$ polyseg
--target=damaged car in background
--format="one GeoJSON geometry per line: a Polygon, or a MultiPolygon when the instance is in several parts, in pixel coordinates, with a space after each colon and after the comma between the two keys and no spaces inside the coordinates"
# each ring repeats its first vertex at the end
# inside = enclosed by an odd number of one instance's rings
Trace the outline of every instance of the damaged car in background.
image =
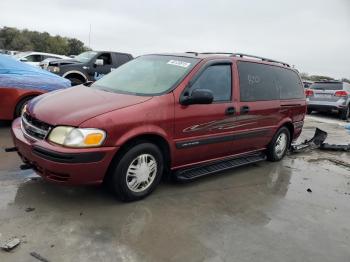
{"type": "Polygon", "coordinates": [[[24,107],[28,101],[35,97],[44,93],[60,89],[64,89],[72,86],[69,80],[56,75],[41,69],[16,60],[9,56],[4,55],[0,55],[0,120],[11,120],[20,116],[24,107]]]}

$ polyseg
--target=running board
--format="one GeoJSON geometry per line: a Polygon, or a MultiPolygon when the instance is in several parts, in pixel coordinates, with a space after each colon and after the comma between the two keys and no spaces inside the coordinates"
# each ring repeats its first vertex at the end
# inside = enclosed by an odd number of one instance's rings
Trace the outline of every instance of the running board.
{"type": "Polygon", "coordinates": [[[228,170],[234,168],[266,160],[266,155],[261,152],[259,153],[246,155],[238,158],[232,158],[226,159],[222,161],[214,162],[207,164],[179,170],[175,171],[174,174],[177,180],[183,182],[189,181],[204,176],[228,170]]]}

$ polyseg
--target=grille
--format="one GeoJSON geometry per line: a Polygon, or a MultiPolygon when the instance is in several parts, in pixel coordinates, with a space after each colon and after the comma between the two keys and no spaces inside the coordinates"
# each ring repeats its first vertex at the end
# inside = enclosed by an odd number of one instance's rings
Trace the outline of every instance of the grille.
{"type": "Polygon", "coordinates": [[[32,138],[37,140],[41,140],[45,138],[50,130],[51,126],[41,121],[36,119],[28,114],[29,113],[24,113],[22,116],[21,120],[21,124],[23,132],[28,136],[32,138]]]}

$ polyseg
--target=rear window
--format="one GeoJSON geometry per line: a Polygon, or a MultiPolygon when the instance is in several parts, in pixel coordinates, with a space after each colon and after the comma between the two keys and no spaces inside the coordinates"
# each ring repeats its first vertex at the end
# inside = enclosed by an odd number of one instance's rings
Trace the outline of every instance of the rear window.
{"type": "Polygon", "coordinates": [[[313,83],[310,88],[312,89],[321,90],[342,90],[343,88],[343,84],[338,82],[334,83],[324,82],[326,83],[313,83]]]}
{"type": "Polygon", "coordinates": [[[260,101],[284,99],[298,99],[304,97],[304,89],[301,81],[298,75],[294,71],[275,66],[266,65],[252,62],[239,62],[238,65],[240,84],[240,95],[241,101],[247,102],[254,101],[260,101]]]}

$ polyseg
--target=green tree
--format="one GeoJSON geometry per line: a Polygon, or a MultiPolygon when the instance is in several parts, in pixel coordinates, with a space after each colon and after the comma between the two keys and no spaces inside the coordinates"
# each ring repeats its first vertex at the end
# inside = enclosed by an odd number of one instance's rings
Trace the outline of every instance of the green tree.
{"type": "Polygon", "coordinates": [[[77,39],[73,38],[69,39],[68,40],[68,53],[71,55],[76,55],[88,50],[88,48],[83,45],[85,44],[81,41],[77,39]]]}
{"type": "Polygon", "coordinates": [[[65,55],[78,54],[84,51],[89,50],[89,48],[85,46],[83,42],[75,38],[70,38],[59,36],[60,35],[52,36],[46,32],[31,31],[26,29],[20,30],[10,27],[0,28],[0,49],[23,51],[30,51],[47,52],[60,54],[65,55]]]}

